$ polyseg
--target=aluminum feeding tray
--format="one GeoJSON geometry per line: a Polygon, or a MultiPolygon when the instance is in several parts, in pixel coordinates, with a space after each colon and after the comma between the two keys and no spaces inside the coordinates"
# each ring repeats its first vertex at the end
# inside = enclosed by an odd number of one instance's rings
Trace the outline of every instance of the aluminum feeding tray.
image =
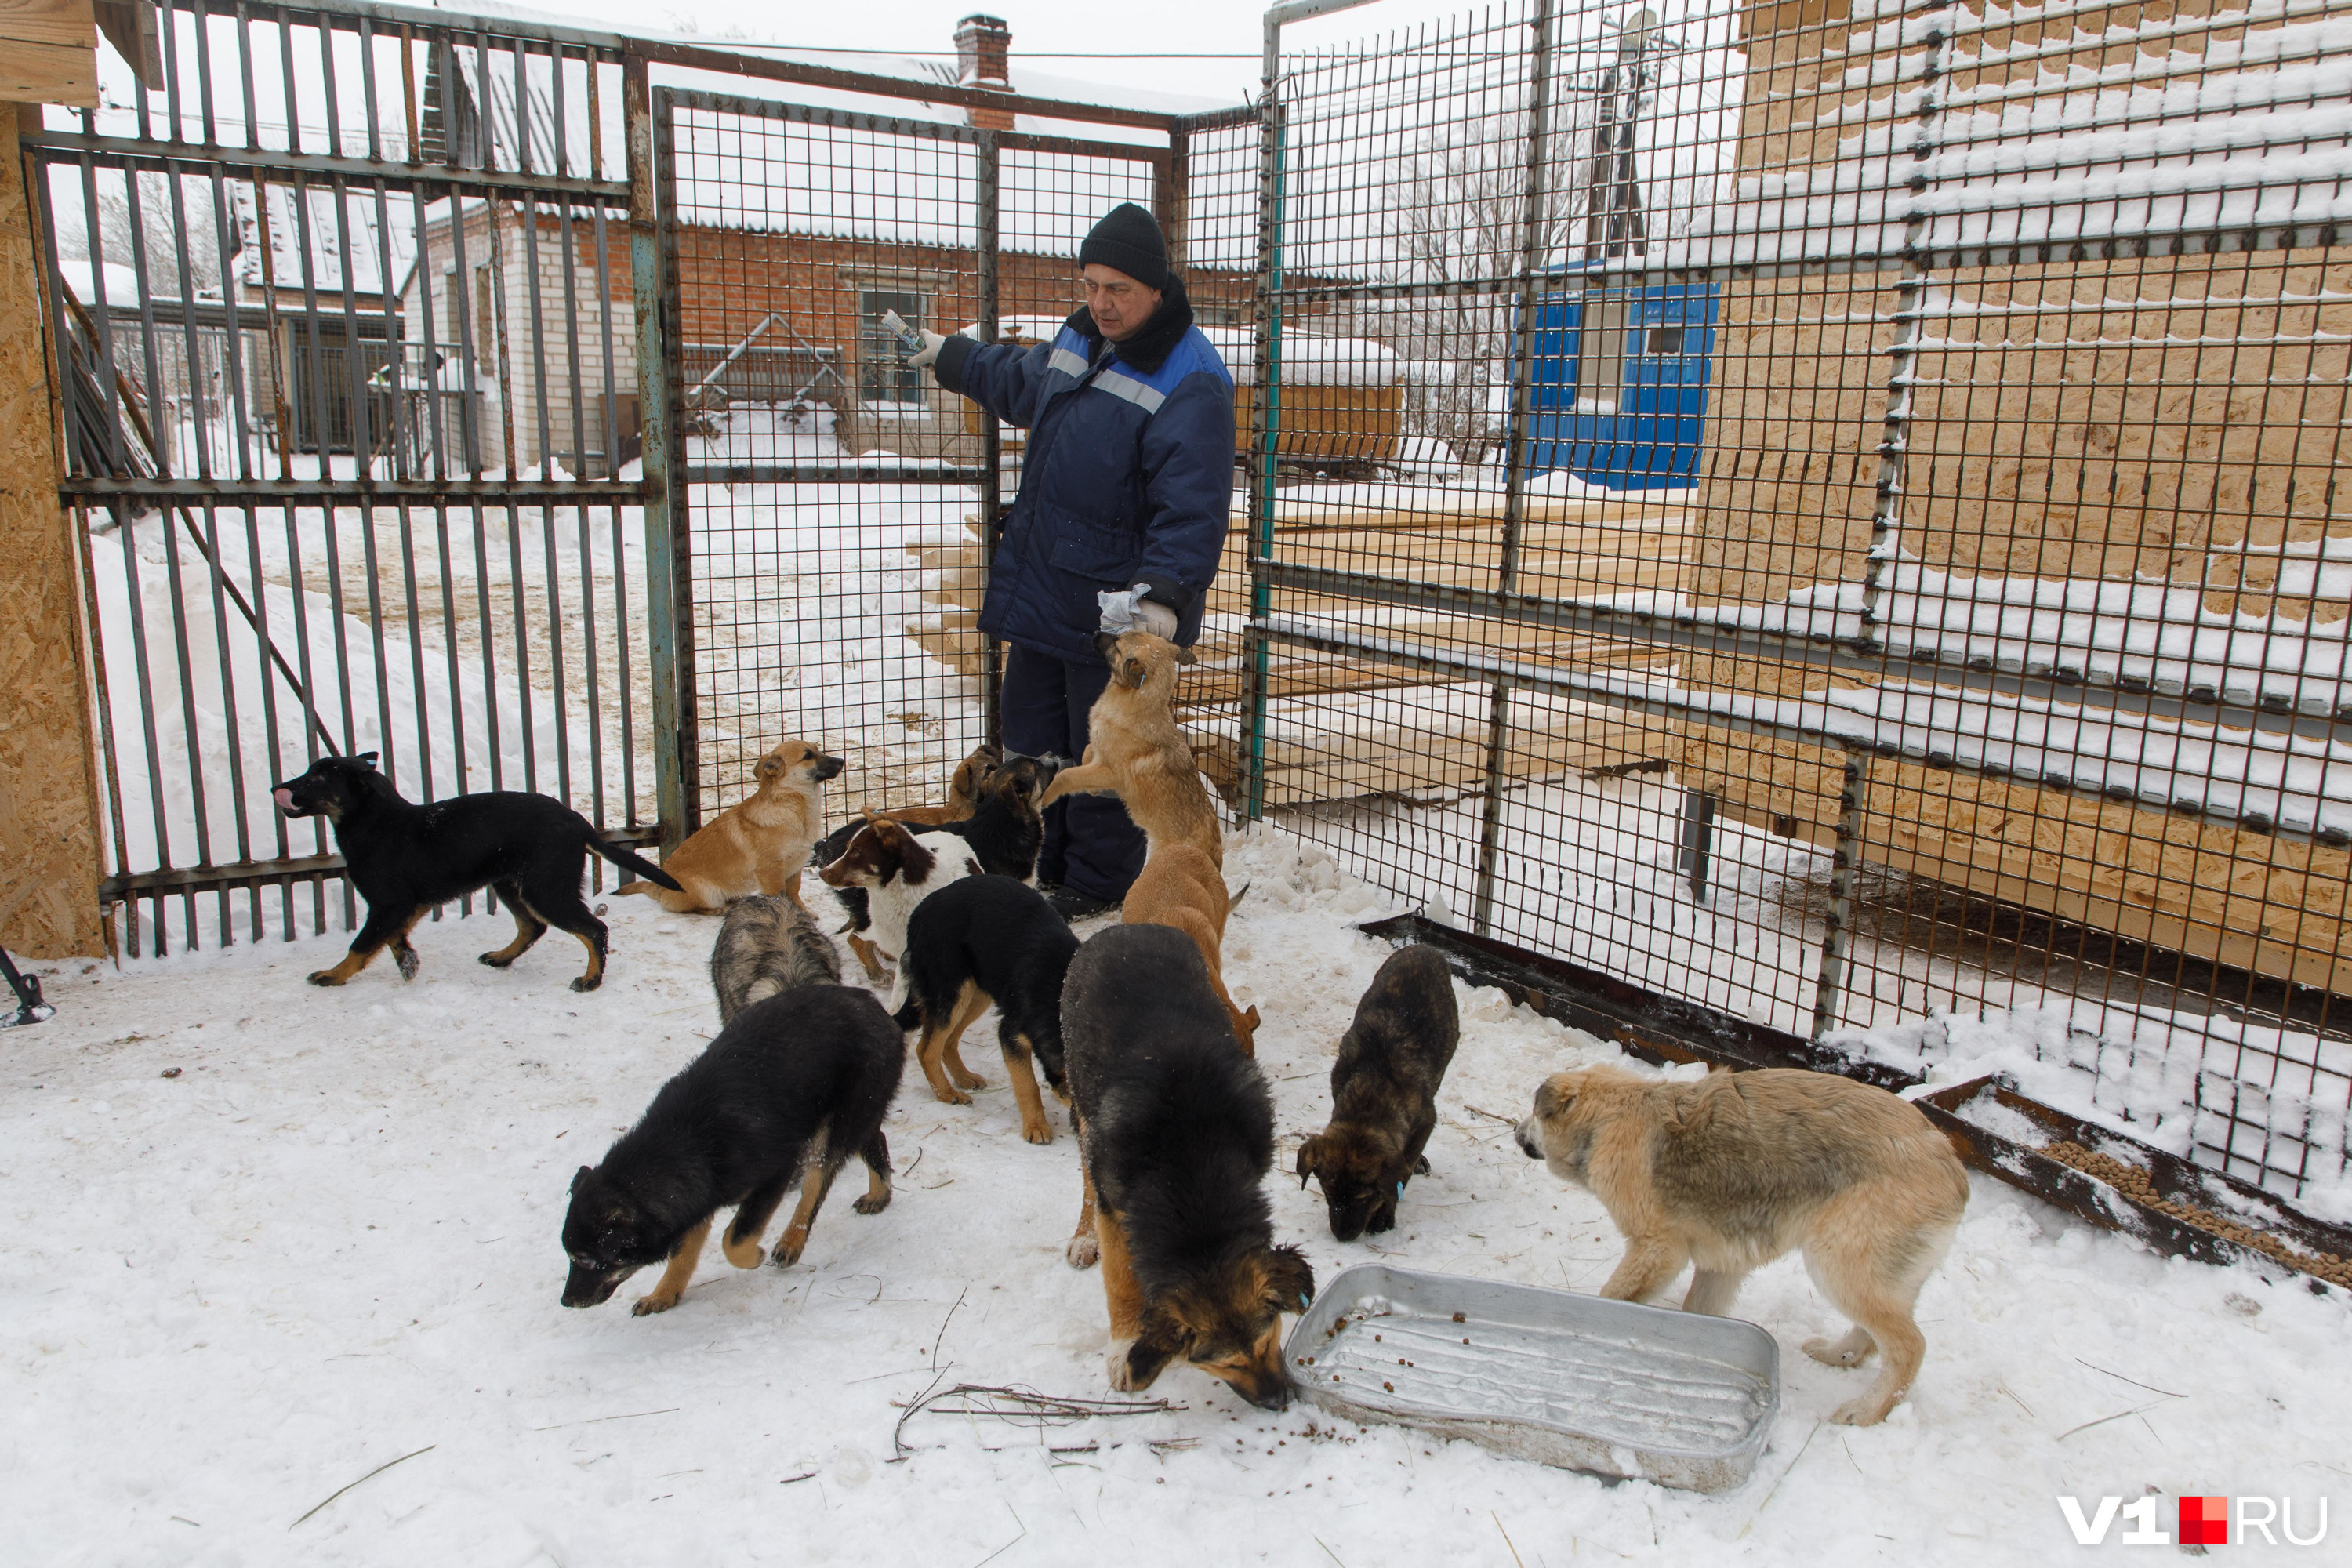
{"type": "Polygon", "coordinates": [[[1297,1395],[1335,1415],[1400,1423],[1554,1466],[1699,1491],[1732,1489],[1748,1478],[1780,1405],[1777,1345],[1763,1329],[1738,1320],[1685,1313],[1535,1287],[1362,1264],[1330,1281],[1295,1326],[1284,1354],[1297,1395]]]}

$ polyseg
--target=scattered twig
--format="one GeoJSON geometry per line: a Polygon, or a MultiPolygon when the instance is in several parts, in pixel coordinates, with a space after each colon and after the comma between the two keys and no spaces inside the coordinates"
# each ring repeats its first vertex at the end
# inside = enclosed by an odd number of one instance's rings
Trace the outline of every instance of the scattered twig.
{"type": "Polygon", "coordinates": [[[1506,1528],[1502,1526],[1497,1512],[1490,1509],[1490,1517],[1496,1524],[1498,1531],[1502,1535],[1517,1568],[1524,1568],[1524,1563],[1509,1536],[1506,1528]]]}
{"type": "Polygon", "coordinates": [[[2002,1381],[1996,1384],[1999,1390],[2009,1397],[2015,1403],[2032,1418],[2038,1419],[2031,1408],[2002,1381]]]}
{"type": "Polygon", "coordinates": [[[1331,1550],[1327,1544],[1321,1542],[1319,1536],[1310,1536],[1315,1540],[1318,1546],[1340,1568],[1345,1568],[1344,1563],[1331,1550]]]}
{"type": "Polygon", "coordinates": [[[792,1477],[780,1479],[779,1484],[787,1486],[814,1479],[818,1472],[813,1470],[792,1477]]]}
{"type": "Polygon", "coordinates": [[[1008,1512],[1012,1514],[1019,1529],[1019,1533],[974,1564],[974,1568],[985,1568],[985,1564],[992,1562],[1026,1536],[1026,1528],[1008,1501],[1008,1512]]]}
{"type": "Polygon", "coordinates": [[[2168,1391],[2142,1383],[2076,1357],[2076,1362],[2089,1369],[2158,1394],[2169,1398],[2186,1397],[2186,1395],[2168,1391]]]}
{"type": "Polygon", "coordinates": [[[1822,1424],[1818,1418],[1796,1454],[1776,1479],[1759,1506],[1740,1531],[1740,1538],[1744,1538],[1776,1495],[1780,1486],[1800,1461],[1822,1424]]]}
{"type": "Polygon", "coordinates": [[[937,1368],[939,1349],[947,1328],[967,1295],[969,1287],[967,1286],[950,1307],[937,1333],[930,1357],[931,1365],[937,1368]]]}
{"type": "Polygon", "coordinates": [[[676,1413],[680,1407],[667,1407],[662,1409],[598,1417],[531,1428],[535,1432],[550,1431],[576,1426],[639,1418],[665,1414],[676,1413]]]}
{"type": "Polygon", "coordinates": [[[1081,1446],[1049,1447],[1047,1451],[1052,1454],[1059,1455],[1078,1454],[1089,1454],[1098,1452],[1101,1446],[1094,1441],[1081,1446]]]}
{"type": "Polygon", "coordinates": [[[198,1528],[202,1528],[199,1522],[184,1517],[175,1515],[169,1517],[172,1521],[179,1522],[198,1528]]]}
{"type": "Polygon", "coordinates": [[[1104,1400],[1047,1395],[1028,1388],[959,1384],[941,1390],[942,1373],[921,1395],[905,1405],[893,1434],[894,1449],[902,1455],[908,1452],[899,1436],[907,1423],[920,1412],[989,1417],[1039,1427],[1067,1424],[1094,1417],[1159,1413],[1183,1409],[1162,1398],[1129,1400],[1104,1400]]]}
{"type": "Polygon", "coordinates": [[[1513,1126],[1517,1126],[1517,1119],[1504,1116],[1465,1103],[1464,1109],[1476,1115],[1513,1126]]]}
{"type": "Polygon", "coordinates": [[[2082,1424],[2060,1435],[2054,1441],[2061,1442],[2078,1432],[2141,1414],[2146,1410],[2152,1409],[2162,1401],[2158,1401],[2082,1424]]]}
{"type": "Polygon", "coordinates": [[[922,1394],[906,1405],[893,1430],[894,1463],[908,1458],[908,1451],[901,1439],[903,1429],[908,1421],[929,1401],[943,1379],[944,1373],[939,1372],[922,1394]]]}
{"type": "Polygon", "coordinates": [[[409,1459],[433,1450],[438,1445],[429,1445],[387,1462],[337,1490],[288,1526],[289,1532],[318,1513],[341,1497],[378,1475],[409,1459]]]}

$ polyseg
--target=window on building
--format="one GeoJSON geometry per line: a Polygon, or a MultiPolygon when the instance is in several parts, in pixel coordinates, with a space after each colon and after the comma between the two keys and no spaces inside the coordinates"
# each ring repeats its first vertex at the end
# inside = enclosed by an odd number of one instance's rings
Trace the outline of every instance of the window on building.
{"type": "Polygon", "coordinates": [[[1681,324],[1651,325],[1643,331],[1641,353],[1655,356],[1682,355],[1685,352],[1685,329],[1681,324]]]}
{"type": "Polygon", "coordinates": [[[906,351],[881,320],[886,311],[895,311],[910,328],[923,327],[922,297],[918,293],[888,290],[861,290],[859,297],[860,349],[859,395],[863,403],[920,404],[924,401],[921,372],[905,365],[906,351]]]}

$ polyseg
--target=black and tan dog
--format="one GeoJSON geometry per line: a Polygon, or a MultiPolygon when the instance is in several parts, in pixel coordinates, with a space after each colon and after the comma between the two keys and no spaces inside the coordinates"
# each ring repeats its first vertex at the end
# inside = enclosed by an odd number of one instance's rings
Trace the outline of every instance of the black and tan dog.
{"type": "Polygon", "coordinates": [[[1328,1126],[1301,1145],[1295,1167],[1303,1185],[1309,1176],[1319,1180],[1333,1236],[1341,1242],[1394,1228],[1396,1208],[1410,1177],[1428,1172],[1423,1151],[1436,1123],[1434,1099],[1460,1038],[1459,1016],[1449,968],[1435,948],[1412,944],[1386,959],[1360,1000],[1330,1074],[1334,1110],[1328,1126]]]}
{"type": "Polygon", "coordinates": [[[1057,1095],[1068,1099],[1061,1033],[1061,1005],[1066,973],[1079,943],[1066,923],[1036,890],[1005,876],[983,876],[959,879],[921,901],[912,911],[899,972],[907,1000],[896,1018],[902,1028],[921,1030],[916,1057],[937,1099],[956,1103],[969,1102],[968,1090],[985,1084],[961,1062],[959,1047],[962,1031],[993,1004],[1000,1012],[999,1042],[1028,1142],[1048,1144],[1054,1137],[1032,1066],[1033,1057],[1057,1095]]]}
{"type": "Polygon", "coordinates": [[[588,850],[667,889],[678,886],[662,869],[630,851],[604,841],[583,816],[548,796],[520,792],[487,792],[419,805],[406,801],[375,766],[375,752],[354,756],[321,759],[300,775],[273,786],[276,804],[288,817],[323,816],[332,824],[352,885],[369,905],[367,916],[342,962],[307,977],[316,985],[343,985],[388,945],[404,979],[415,978],[420,961],[406,938],[416,922],[438,905],[488,888],[507,902],[517,922],[517,937],[507,948],[479,954],[482,963],[504,969],[531,947],[551,924],[575,936],[589,951],[589,967],[571,984],[573,991],[593,991],[602,983],[608,928],[590,912],[579,891],[588,850]]]}
{"type": "Polygon", "coordinates": [[[717,1210],[736,1208],[722,1245],[729,1262],[747,1270],[761,1264],[764,1229],[786,1193],[797,1183],[801,1200],[772,1255],[780,1268],[800,1259],[812,1225],[843,1164],[856,1155],[869,1168],[869,1190],[853,1205],[861,1214],[878,1213],[892,1198],[889,1152],[881,1126],[904,1068],[904,1039],[868,992],[816,984],[782,992],[746,1007],[693,1062],[665,1084],[636,1125],[614,1142],[600,1166],[579,1168],[562,1236],[572,1268],[561,1300],[567,1308],[601,1305],[631,1273],[666,1258],[667,1266],[654,1290],[635,1303],[635,1315],[665,1311],[677,1303],[692,1277],[717,1210]]]}
{"type": "Polygon", "coordinates": [[[1274,1246],[1264,1181],[1273,1159],[1273,1107],[1268,1084],[1255,1062],[1242,1053],[1195,944],[1171,927],[1142,924],[1111,927],[1087,941],[1070,965],[1064,994],[1063,1035],[1110,1319],[1109,1380],[1120,1392],[1146,1389],[1171,1361],[1184,1360],[1224,1382],[1253,1405],[1279,1411],[1290,1399],[1280,1355],[1281,1314],[1304,1310],[1315,1290],[1312,1268],[1295,1247],[1274,1246]]]}

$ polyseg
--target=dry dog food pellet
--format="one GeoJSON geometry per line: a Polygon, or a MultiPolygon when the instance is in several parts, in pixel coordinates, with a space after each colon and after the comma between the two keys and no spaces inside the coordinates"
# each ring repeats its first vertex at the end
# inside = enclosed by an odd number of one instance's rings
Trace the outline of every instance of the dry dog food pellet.
{"type": "Polygon", "coordinates": [[[2161,1198],[2146,1171],[2068,1141],[2060,1141],[2046,1146],[2042,1152],[2120,1190],[2144,1206],[2243,1247],[2264,1254],[2315,1277],[2352,1289],[2352,1268],[2329,1255],[2308,1255],[2273,1237],[2193,1206],[2161,1198]]]}
{"type": "Polygon", "coordinates": [[[1452,1315],[1452,1321],[1456,1323],[1462,1323],[1466,1321],[1465,1314],[1462,1312],[1456,1312],[1452,1315]]]}
{"type": "Polygon", "coordinates": [[[1393,1392],[1393,1384],[1384,1381],[1382,1385],[1385,1391],[1393,1392]]]}

